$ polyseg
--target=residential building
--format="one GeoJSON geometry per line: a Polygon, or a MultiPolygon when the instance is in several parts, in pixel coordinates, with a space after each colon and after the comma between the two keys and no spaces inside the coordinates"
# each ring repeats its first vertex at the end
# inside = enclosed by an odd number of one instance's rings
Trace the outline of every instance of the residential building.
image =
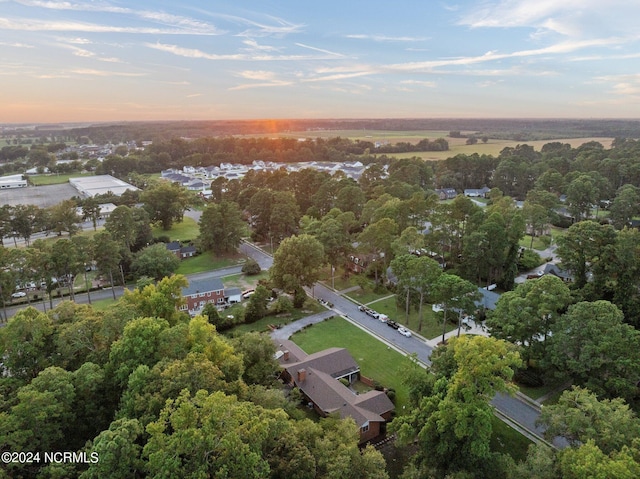
{"type": "Polygon", "coordinates": [[[206,304],[210,303],[216,305],[221,305],[225,303],[224,287],[222,281],[218,278],[208,278],[197,280],[191,280],[188,286],[182,289],[182,295],[185,300],[185,304],[181,306],[181,310],[188,312],[192,317],[199,313],[206,304]]]}
{"type": "Polygon", "coordinates": [[[340,381],[342,379],[351,384],[361,378],[359,366],[345,348],[331,348],[309,355],[291,341],[282,340],[275,355],[283,369],[281,377],[285,383],[297,387],[309,404],[319,414],[324,417],[335,414],[342,418],[352,418],[359,427],[361,443],[371,440],[386,432],[386,422],[392,418],[394,405],[384,391],[372,390],[359,395],[340,381]]]}
{"type": "Polygon", "coordinates": [[[464,189],[464,196],[471,197],[484,197],[490,192],[490,188],[489,188],[485,186],[485,187],[478,189],[464,189]]]}
{"type": "Polygon", "coordinates": [[[436,189],[435,191],[438,196],[440,200],[446,200],[456,198],[457,194],[456,190],[453,188],[439,188],[441,189],[436,189]]]}

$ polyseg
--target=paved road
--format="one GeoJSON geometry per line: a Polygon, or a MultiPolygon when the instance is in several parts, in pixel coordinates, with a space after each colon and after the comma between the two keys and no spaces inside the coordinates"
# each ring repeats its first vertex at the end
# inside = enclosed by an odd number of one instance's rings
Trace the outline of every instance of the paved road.
{"type": "MultiPolygon", "coordinates": [[[[430,365],[430,358],[433,348],[427,344],[426,340],[414,334],[410,339],[401,335],[396,330],[358,310],[358,305],[331,289],[319,283],[307,291],[316,299],[321,299],[333,304],[332,311],[338,314],[345,316],[348,320],[387,344],[405,354],[415,353],[420,361],[426,365],[430,365]]],[[[513,397],[499,393],[491,402],[500,413],[518,426],[520,430],[532,439],[542,438],[544,429],[536,424],[540,411],[540,407],[525,399],[520,395],[513,397]]],[[[263,269],[268,269],[272,263],[272,257],[261,250],[245,242],[241,247],[242,252],[257,260],[263,269]]],[[[306,324],[299,321],[273,333],[275,337],[285,339],[306,324]]],[[[328,317],[324,312],[307,319],[308,322],[316,322],[328,317]]],[[[557,438],[553,442],[556,447],[564,447],[567,443],[557,438]]]]}
{"type": "MultiPolygon", "coordinates": [[[[383,342],[404,354],[415,353],[420,361],[426,365],[430,364],[430,358],[433,348],[427,344],[425,339],[415,334],[409,338],[401,335],[396,330],[358,310],[359,305],[327,287],[319,283],[307,291],[314,297],[332,303],[333,307],[329,310],[291,324],[287,329],[283,328],[277,332],[277,337],[285,339],[309,322],[316,322],[335,314],[343,315],[351,322],[383,342]]],[[[492,402],[495,408],[502,414],[531,434],[540,437],[544,430],[536,425],[536,421],[539,415],[539,408],[517,396],[497,395],[492,402]]],[[[263,251],[249,243],[242,243],[240,249],[243,253],[257,261],[264,270],[268,269],[273,263],[273,258],[263,251]]],[[[188,279],[212,277],[221,277],[239,273],[242,267],[236,266],[213,271],[188,275],[188,279]]],[[[92,292],[91,296],[94,300],[111,297],[112,293],[110,289],[92,292]]],[[[76,303],[87,303],[87,294],[76,294],[76,303]]],[[[10,317],[19,309],[25,306],[8,307],[7,311],[10,317]]],[[[120,287],[116,289],[116,296],[121,296],[124,289],[120,287]]],[[[564,442],[555,440],[554,444],[559,447],[563,447],[564,442]]],[[[56,300],[54,306],[60,301],[56,300]]]]}

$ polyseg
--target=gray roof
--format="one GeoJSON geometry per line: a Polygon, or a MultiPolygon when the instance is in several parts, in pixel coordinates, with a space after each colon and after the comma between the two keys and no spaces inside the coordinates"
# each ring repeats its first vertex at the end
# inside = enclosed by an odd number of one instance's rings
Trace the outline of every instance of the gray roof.
{"type": "Polygon", "coordinates": [[[228,288],[224,290],[224,296],[227,297],[231,296],[240,295],[242,292],[243,291],[239,288],[228,288]]]}
{"type": "Polygon", "coordinates": [[[574,278],[570,271],[562,269],[555,264],[551,263],[547,263],[545,266],[544,271],[545,274],[552,274],[562,279],[571,280],[574,278]]]}
{"type": "Polygon", "coordinates": [[[496,307],[496,305],[500,297],[500,294],[488,290],[484,288],[478,288],[478,291],[481,293],[482,297],[479,301],[475,302],[478,306],[482,306],[493,311],[496,307]]]}
{"type": "Polygon", "coordinates": [[[172,251],[176,251],[180,249],[181,247],[180,243],[177,241],[172,241],[174,242],[166,243],[166,246],[167,250],[172,251]]]}
{"type": "Polygon", "coordinates": [[[182,295],[185,296],[213,291],[223,291],[224,287],[221,279],[217,278],[207,278],[209,279],[191,280],[188,287],[182,289],[182,295]]]}

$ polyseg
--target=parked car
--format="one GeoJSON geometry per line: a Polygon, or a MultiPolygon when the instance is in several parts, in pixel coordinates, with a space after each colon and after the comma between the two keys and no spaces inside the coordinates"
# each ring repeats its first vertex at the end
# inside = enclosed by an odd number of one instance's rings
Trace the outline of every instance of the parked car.
{"type": "Polygon", "coordinates": [[[380,315],[379,313],[371,309],[368,309],[364,312],[366,312],[366,314],[375,319],[378,319],[380,315]]]}
{"type": "Polygon", "coordinates": [[[411,337],[412,334],[411,331],[403,327],[399,327],[398,330],[398,332],[404,336],[409,337],[411,337]]]}
{"type": "Polygon", "coordinates": [[[392,320],[388,320],[387,323],[387,325],[395,329],[399,329],[400,326],[396,321],[392,320]]]}
{"type": "Polygon", "coordinates": [[[363,305],[361,305],[358,307],[359,311],[364,312],[368,309],[363,305]]]}
{"type": "Polygon", "coordinates": [[[388,321],[390,319],[384,314],[380,314],[378,318],[379,321],[383,322],[383,323],[388,321]]]}
{"type": "Polygon", "coordinates": [[[11,295],[12,298],[22,298],[27,296],[28,295],[24,292],[21,291],[17,292],[16,292],[11,295]]]}

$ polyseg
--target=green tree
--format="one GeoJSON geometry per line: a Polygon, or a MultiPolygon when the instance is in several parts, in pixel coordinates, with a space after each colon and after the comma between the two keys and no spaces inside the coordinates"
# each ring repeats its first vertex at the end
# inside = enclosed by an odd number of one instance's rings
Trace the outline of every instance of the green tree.
{"type": "Polygon", "coordinates": [[[593,274],[593,297],[600,297],[611,272],[609,268],[613,262],[613,254],[616,234],[614,229],[609,225],[601,225],[593,221],[582,221],[572,225],[564,236],[558,237],[558,245],[557,254],[561,257],[563,266],[571,271],[575,278],[576,287],[581,288],[586,286],[589,273],[593,274]]]}
{"type": "Polygon", "coordinates": [[[242,355],[244,369],[243,378],[247,384],[259,384],[267,386],[273,385],[277,374],[280,368],[275,358],[275,344],[269,335],[256,332],[250,332],[237,337],[232,340],[232,344],[236,352],[242,355]]]}
{"type": "Polygon", "coordinates": [[[291,291],[299,290],[304,286],[310,287],[318,280],[320,269],[324,261],[324,252],[322,244],[312,236],[305,234],[284,239],[274,254],[274,261],[270,271],[270,277],[276,287],[291,291]]]}
{"type": "Polygon", "coordinates": [[[200,230],[200,241],[201,247],[205,250],[211,250],[218,256],[225,253],[235,252],[240,243],[244,229],[244,224],[242,220],[242,212],[236,203],[223,201],[219,204],[212,204],[206,207],[202,214],[199,224],[200,230]]]}
{"type": "Polygon", "coordinates": [[[624,401],[619,398],[599,400],[595,394],[584,388],[574,386],[569,390],[564,391],[556,404],[546,406],[542,411],[538,422],[546,426],[545,436],[551,439],[557,436],[563,436],[574,448],[591,440],[606,454],[619,450],[624,446],[632,443],[633,439],[640,437],[640,420],[624,401]]]}
{"type": "Polygon", "coordinates": [[[560,472],[562,479],[631,479],[640,476],[640,463],[638,459],[638,450],[625,447],[620,451],[607,456],[591,440],[587,443],[576,449],[568,449],[561,454],[559,464],[560,472]]]}
{"type": "Polygon", "coordinates": [[[271,293],[262,285],[258,285],[255,290],[254,294],[250,297],[244,313],[245,322],[252,323],[266,316],[267,312],[267,303],[271,293]]]}
{"type": "Polygon", "coordinates": [[[0,348],[3,366],[13,377],[28,380],[34,378],[41,371],[51,364],[51,358],[53,354],[53,335],[54,331],[52,321],[44,314],[32,307],[28,307],[17,312],[15,316],[9,320],[5,327],[0,328],[0,348]]]}
{"type": "Polygon", "coordinates": [[[78,248],[77,244],[67,239],[59,239],[52,245],[50,253],[50,263],[51,271],[55,274],[58,279],[59,288],[63,283],[67,284],[70,297],[73,301],[75,297],[74,285],[75,277],[84,268],[83,257],[78,248]]]}
{"type": "Polygon", "coordinates": [[[59,236],[61,236],[63,232],[67,232],[71,237],[80,230],[78,223],[80,223],[81,219],[77,212],[77,206],[74,200],[65,200],[53,206],[48,209],[50,229],[54,231],[59,236]]]}
{"type": "Polygon", "coordinates": [[[442,342],[445,343],[447,313],[450,309],[458,312],[458,338],[460,335],[463,314],[472,315],[476,309],[476,303],[480,298],[480,294],[476,285],[455,275],[445,273],[438,276],[435,282],[433,296],[439,303],[443,305],[444,312],[443,323],[443,333],[442,342]]]}
{"type": "Polygon", "coordinates": [[[605,397],[619,397],[630,399],[636,394],[636,386],[640,372],[640,332],[624,322],[622,312],[614,305],[608,301],[600,300],[593,302],[581,302],[569,307],[568,312],[557,319],[550,338],[545,359],[559,371],[572,377],[578,383],[605,397]]]}
{"type": "Polygon", "coordinates": [[[172,275],[178,268],[180,264],[180,259],[174,254],[167,249],[165,243],[158,243],[144,248],[135,254],[132,264],[132,269],[139,277],[146,276],[159,280],[164,277],[172,275]]]}
{"type": "Polygon", "coordinates": [[[297,232],[299,220],[301,215],[297,204],[295,198],[291,192],[278,191],[273,194],[273,201],[269,220],[270,230],[270,234],[275,240],[279,242],[283,239],[297,232]]]}
{"type": "Polygon", "coordinates": [[[491,459],[490,445],[493,413],[490,402],[496,392],[514,393],[515,389],[511,382],[514,370],[522,363],[511,345],[503,341],[481,336],[463,336],[451,339],[442,352],[432,357],[436,379],[431,394],[423,398],[418,407],[409,413],[398,417],[391,423],[390,429],[397,434],[400,444],[411,443],[417,437],[418,451],[414,462],[436,469],[440,477],[459,471],[473,472],[476,477],[486,477],[491,459]]]}
{"type": "Polygon", "coordinates": [[[112,239],[119,243],[124,251],[128,253],[131,252],[136,238],[136,223],[134,218],[132,209],[125,205],[120,205],[109,215],[105,222],[105,230],[110,234],[112,239]]]}
{"type": "Polygon", "coordinates": [[[144,207],[153,223],[158,223],[166,231],[170,230],[174,222],[181,222],[183,218],[184,212],[188,209],[192,202],[191,198],[187,191],[181,186],[175,183],[161,181],[143,191],[139,199],[144,203],[144,207]]]}
{"type": "Polygon", "coordinates": [[[113,298],[115,301],[116,297],[114,288],[115,284],[113,278],[113,271],[117,269],[122,259],[122,250],[117,241],[113,240],[111,236],[107,231],[97,233],[93,238],[93,244],[94,258],[98,271],[103,275],[107,274],[110,280],[113,298]]]}
{"type": "Polygon", "coordinates": [[[141,289],[129,290],[125,290],[124,295],[121,300],[124,303],[130,305],[135,308],[139,316],[146,317],[150,317],[163,318],[173,325],[180,319],[181,315],[178,310],[185,301],[182,295],[182,289],[188,286],[188,282],[185,276],[178,274],[170,277],[165,277],[156,284],[150,284],[145,286],[141,289]]]}
{"type": "Polygon", "coordinates": [[[555,322],[571,302],[571,295],[569,289],[562,280],[552,275],[546,275],[533,281],[527,281],[517,286],[515,290],[503,294],[500,298],[494,311],[489,312],[486,324],[493,337],[506,340],[515,344],[519,344],[522,349],[522,355],[527,364],[533,359],[540,359],[543,355],[542,350],[555,322]]]}
{"type": "MultiPolygon", "coordinates": [[[[367,226],[358,237],[359,249],[381,260],[385,267],[392,258],[392,250],[391,245],[397,234],[398,226],[396,222],[389,218],[383,218],[378,221],[367,226]]],[[[378,283],[378,271],[376,268],[376,283],[378,283]]]]}
{"type": "Polygon", "coordinates": [[[93,453],[97,453],[100,461],[90,464],[88,469],[80,475],[80,479],[101,479],[105,477],[116,479],[128,479],[134,477],[142,477],[144,470],[144,462],[142,458],[142,449],[141,445],[144,429],[136,419],[123,419],[116,419],[107,430],[103,431],[97,436],[88,452],[89,456],[93,453]]]}
{"type": "Polygon", "coordinates": [[[596,182],[592,176],[588,174],[581,174],[571,181],[567,187],[567,202],[569,205],[569,210],[576,219],[578,221],[589,218],[591,209],[595,205],[598,200],[600,193],[596,182]]]}
{"type": "Polygon", "coordinates": [[[609,210],[609,216],[613,224],[617,229],[621,229],[625,226],[628,226],[633,218],[640,213],[640,193],[637,187],[630,184],[626,184],[619,188],[609,210]]]}
{"type": "Polygon", "coordinates": [[[83,200],[82,207],[82,216],[83,220],[91,220],[95,232],[97,229],[97,222],[100,216],[101,207],[97,199],[93,197],[89,197],[83,200]]]}

